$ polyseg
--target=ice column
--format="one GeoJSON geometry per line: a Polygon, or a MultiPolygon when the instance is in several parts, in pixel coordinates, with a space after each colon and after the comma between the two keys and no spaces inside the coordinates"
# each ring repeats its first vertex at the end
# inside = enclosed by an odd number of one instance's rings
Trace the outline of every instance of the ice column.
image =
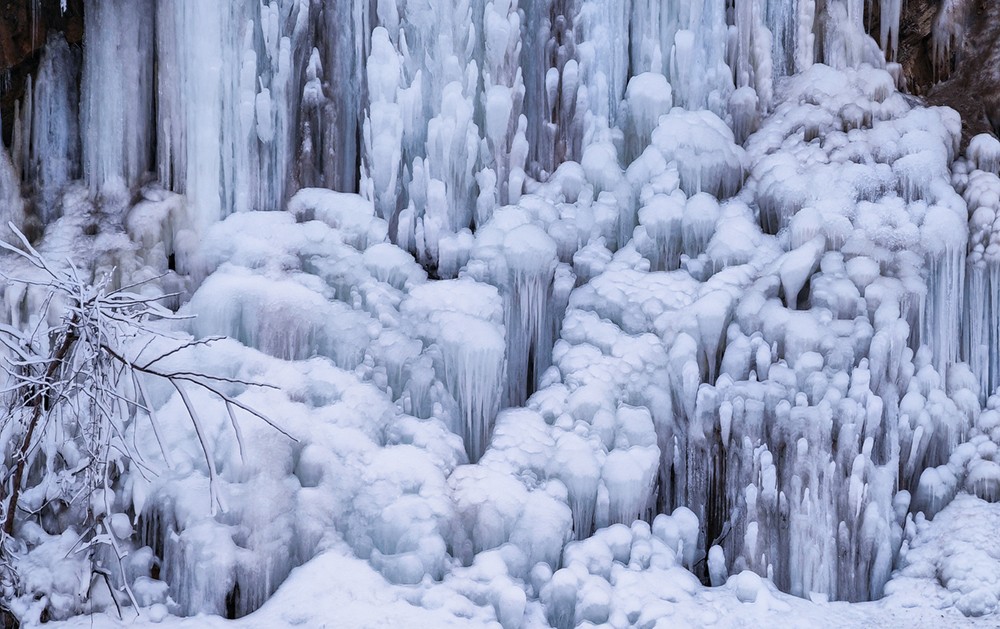
{"type": "Polygon", "coordinates": [[[79,62],[62,35],[52,35],[47,43],[31,99],[31,155],[26,174],[27,179],[35,185],[39,203],[38,213],[44,224],[54,220],[58,195],[65,184],[79,177],[80,153],[78,117],[79,97],[78,84],[79,62]]]}
{"type": "Polygon", "coordinates": [[[255,76],[255,55],[248,50],[242,69],[237,64],[236,42],[248,23],[238,19],[232,21],[228,7],[181,0],[177,2],[161,2],[158,6],[157,23],[158,75],[158,173],[162,184],[187,196],[191,204],[197,207],[197,219],[205,227],[225,215],[225,198],[233,192],[233,183],[240,184],[241,205],[246,205],[250,187],[247,149],[253,121],[253,87],[247,87],[237,96],[227,90],[242,80],[249,81],[255,76]],[[223,151],[224,103],[237,113],[238,128],[229,128],[230,151],[223,151]],[[224,166],[223,153],[229,156],[224,166]]]}
{"type": "Polygon", "coordinates": [[[188,197],[203,227],[234,211],[280,209],[286,199],[291,178],[290,165],[295,163],[296,117],[303,94],[299,82],[308,75],[301,71],[312,53],[309,5],[298,0],[275,0],[269,3],[241,2],[206,4],[192,0],[160,1],[157,15],[158,91],[158,169],[161,182],[188,197]]]}
{"type": "Polygon", "coordinates": [[[503,336],[494,324],[464,314],[448,313],[442,317],[439,342],[443,358],[443,380],[456,399],[459,407],[461,433],[470,462],[477,462],[483,454],[489,442],[493,423],[501,403],[500,391],[504,388],[504,360],[505,345],[503,336]]]}
{"type": "Polygon", "coordinates": [[[678,22],[669,58],[668,77],[673,88],[675,104],[691,109],[708,109],[723,117],[733,86],[732,72],[726,64],[727,41],[729,31],[726,20],[726,2],[722,0],[705,0],[701,2],[685,3],[679,11],[678,22]]]}
{"type": "Polygon", "coordinates": [[[595,135],[606,129],[617,126],[619,110],[629,75],[629,49],[617,43],[627,41],[629,34],[629,3],[616,0],[584,0],[575,21],[582,82],[586,87],[590,115],[586,123],[584,145],[599,140],[595,135]]]}
{"type": "Polygon", "coordinates": [[[23,228],[24,216],[24,210],[23,201],[20,195],[20,180],[7,151],[0,146],[0,219],[5,227],[9,221],[19,228],[23,228]]]}
{"type": "Polygon", "coordinates": [[[558,259],[556,244],[544,231],[533,225],[524,225],[510,231],[503,242],[508,270],[508,279],[505,294],[505,315],[508,351],[508,375],[507,406],[521,406],[534,390],[538,379],[550,364],[555,322],[552,304],[552,285],[558,259]]]}
{"type": "Polygon", "coordinates": [[[980,394],[983,400],[1000,385],[1000,231],[997,227],[1000,213],[1000,177],[993,173],[975,169],[969,176],[964,195],[968,205],[970,220],[970,238],[968,261],[966,322],[964,336],[964,357],[980,378],[980,394]]]}
{"type": "Polygon", "coordinates": [[[529,145],[529,174],[544,180],[564,161],[580,159],[582,123],[578,118],[576,109],[579,81],[579,64],[577,57],[574,21],[579,0],[533,0],[524,7],[525,12],[523,60],[525,91],[525,109],[529,114],[527,121],[527,137],[529,145]]]}
{"type": "Polygon", "coordinates": [[[484,134],[487,146],[484,156],[484,166],[493,174],[480,176],[480,191],[475,221],[478,226],[488,221],[494,206],[517,202],[522,189],[528,148],[526,136],[527,119],[522,112],[525,90],[520,66],[521,40],[521,23],[517,0],[496,0],[486,3],[483,24],[485,50],[483,76],[484,134]],[[494,185],[483,185],[488,182],[494,185]]]}
{"type": "Polygon", "coordinates": [[[880,0],[880,44],[883,51],[889,55],[889,59],[893,61],[896,59],[899,42],[899,33],[902,4],[903,0],[880,0]]]}
{"type": "MultiPolygon", "coordinates": [[[[88,44],[84,47],[84,63],[80,127],[82,132],[85,177],[94,193],[109,185],[117,187],[134,185],[152,166],[154,70],[153,0],[88,0],[85,4],[85,30],[88,44]]],[[[185,44],[189,46],[199,40],[190,40],[185,44]]]]}
{"type": "Polygon", "coordinates": [[[311,143],[313,154],[313,167],[322,174],[322,180],[328,187],[345,192],[357,192],[361,127],[363,116],[363,100],[365,61],[370,49],[371,18],[369,2],[345,0],[322,3],[321,31],[316,35],[324,71],[321,77],[324,97],[322,117],[309,130],[315,138],[311,143]]]}
{"type": "Polygon", "coordinates": [[[764,23],[764,14],[760,0],[736,0],[737,53],[734,70],[736,89],[750,87],[755,90],[759,108],[765,111],[769,109],[773,93],[772,36],[764,23]]]}
{"type": "Polygon", "coordinates": [[[684,3],[665,3],[660,0],[633,0],[629,35],[630,39],[631,65],[633,74],[637,75],[643,72],[666,73],[670,53],[679,24],[679,13],[685,9],[684,3]]]}
{"type": "Polygon", "coordinates": [[[404,113],[410,93],[401,89],[402,73],[402,58],[393,46],[386,29],[378,27],[372,32],[371,53],[367,60],[368,111],[363,124],[363,153],[361,183],[363,193],[372,200],[379,216],[388,221],[395,220],[402,197],[403,183],[402,161],[403,157],[404,113]]]}

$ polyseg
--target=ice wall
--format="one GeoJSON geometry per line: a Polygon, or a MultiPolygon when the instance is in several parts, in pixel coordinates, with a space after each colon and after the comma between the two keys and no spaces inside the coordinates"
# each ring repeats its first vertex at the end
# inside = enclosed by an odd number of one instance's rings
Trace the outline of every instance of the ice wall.
{"type": "MultiPolygon", "coordinates": [[[[732,123],[741,141],[770,107],[774,80],[818,60],[839,66],[881,62],[862,28],[863,4],[839,0],[820,10],[810,1],[783,3],[752,0],[736,3],[731,11],[719,0],[664,6],[654,2],[607,2],[600,0],[479,1],[415,3],[276,0],[262,4],[244,0],[205,9],[192,3],[150,0],[142,6],[94,0],[88,4],[79,114],[73,102],[57,106],[64,137],[46,120],[35,120],[54,131],[46,137],[31,134],[32,118],[47,115],[40,111],[21,116],[21,164],[52,154],[64,155],[72,175],[83,174],[94,192],[113,180],[135,188],[151,172],[164,187],[187,195],[204,227],[234,211],[278,208],[300,187],[325,186],[342,191],[363,191],[392,225],[392,237],[427,263],[437,265],[439,241],[448,234],[485,222],[495,206],[518,200],[526,174],[545,180],[564,161],[580,161],[587,144],[613,141],[625,166],[636,156],[622,145],[630,117],[644,113],[623,105],[630,79],[649,72],[667,79],[675,106],[709,109],[732,123]],[[79,117],[78,129],[66,120],[79,117]]],[[[45,67],[33,85],[52,112],[51,95],[71,93],[76,74],[67,59],[45,67]]],[[[893,3],[882,4],[887,47],[896,30],[893,3]]],[[[626,135],[644,135],[648,125],[626,135]]],[[[44,205],[58,204],[49,193],[44,205]]]]}
{"type": "MultiPolygon", "coordinates": [[[[882,2],[879,42],[866,35],[864,1],[703,0],[678,3],[603,0],[245,1],[143,0],[90,0],[87,45],[82,54],[54,38],[15,121],[14,147],[0,154],[0,208],[6,220],[37,225],[50,252],[82,251],[111,233],[121,250],[87,257],[95,269],[116,268],[122,282],[155,278],[193,318],[174,333],[227,336],[225,357],[209,364],[234,377],[265,374],[281,384],[278,392],[243,393],[288,421],[302,439],[295,446],[255,429],[247,441],[273,450],[273,460],[247,464],[217,401],[203,400],[228,508],[214,515],[201,506],[212,471],[182,427],[167,436],[182,464],[152,484],[131,474],[121,499],[140,518],[135,550],[159,559],[178,613],[246,614],[261,605],[294,566],[330,549],[352,553],[434,606],[427,575],[482,614],[515,628],[532,611],[555,626],[630,621],[629,586],[671,569],[735,588],[767,578],[786,593],[859,601],[880,597],[917,511],[933,517],[961,490],[997,500],[994,414],[981,411],[1000,382],[999,143],[984,135],[960,155],[961,120],[950,110],[924,107],[900,94],[885,64],[897,45],[899,3],[882,2]],[[282,497],[269,507],[254,504],[256,493],[282,497]]],[[[5,292],[5,317],[27,323],[30,299],[5,292]]],[[[179,397],[158,390],[155,403],[167,417],[182,415],[179,397]]]]}

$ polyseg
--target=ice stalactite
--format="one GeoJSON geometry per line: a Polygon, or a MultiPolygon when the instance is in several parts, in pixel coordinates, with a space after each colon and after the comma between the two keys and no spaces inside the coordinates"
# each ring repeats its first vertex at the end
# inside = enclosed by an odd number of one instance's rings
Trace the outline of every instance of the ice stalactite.
{"type": "Polygon", "coordinates": [[[785,76],[795,72],[795,63],[800,25],[799,15],[804,9],[805,0],[794,0],[790,2],[764,2],[761,8],[765,25],[772,36],[772,64],[775,71],[779,76],[785,76]]]}
{"type": "Polygon", "coordinates": [[[652,133],[658,123],[660,116],[669,113],[673,104],[672,91],[670,85],[661,73],[646,72],[635,76],[630,79],[624,95],[622,128],[624,135],[622,156],[625,163],[633,163],[650,143],[652,133]]]}
{"type": "Polygon", "coordinates": [[[689,109],[707,109],[719,115],[724,115],[730,94],[734,90],[731,70],[726,64],[728,33],[725,3],[718,0],[708,0],[707,2],[687,4],[681,10],[679,26],[673,41],[670,56],[668,77],[674,90],[676,104],[689,109]]]}
{"type": "Polygon", "coordinates": [[[857,67],[864,63],[877,67],[885,66],[884,55],[876,42],[867,35],[864,28],[864,10],[865,0],[831,0],[826,6],[823,16],[817,25],[821,33],[822,62],[836,68],[857,67]]]}
{"type": "MultiPolygon", "coordinates": [[[[84,52],[81,98],[80,125],[82,139],[84,176],[95,194],[109,185],[112,189],[126,188],[136,185],[144,174],[151,171],[154,142],[154,59],[155,53],[154,20],[149,18],[155,12],[154,0],[141,0],[137,3],[120,0],[89,0],[85,7],[85,29],[89,36],[84,52]]],[[[218,41],[219,37],[213,37],[205,42],[218,41]]]]}
{"type": "Polygon", "coordinates": [[[5,224],[10,223],[22,230],[24,221],[24,201],[21,196],[20,185],[20,178],[8,153],[4,150],[0,150],[0,218],[5,224]]]}
{"type": "MultiPolygon", "coordinates": [[[[965,181],[961,183],[969,211],[969,245],[966,293],[968,302],[965,312],[963,345],[964,357],[979,376],[981,394],[984,398],[1000,385],[1000,296],[1000,231],[997,227],[997,218],[1000,214],[1000,177],[988,168],[995,165],[995,159],[988,153],[984,155],[978,149],[989,140],[984,139],[970,145],[971,160],[963,165],[965,181]]],[[[961,170],[956,167],[956,175],[961,170]]]]}
{"type": "Polygon", "coordinates": [[[66,184],[80,177],[79,92],[79,58],[60,35],[52,35],[48,40],[31,101],[32,106],[31,119],[31,157],[25,177],[34,183],[38,196],[40,220],[47,224],[55,218],[58,196],[66,184]]]}
{"type": "Polygon", "coordinates": [[[522,50],[525,90],[525,109],[531,113],[527,120],[527,137],[529,148],[529,175],[544,180],[564,161],[579,159],[581,150],[582,122],[577,116],[577,103],[580,74],[574,21],[580,0],[535,0],[526,7],[524,25],[524,45],[522,50]]]}
{"type": "Polygon", "coordinates": [[[415,221],[415,235],[419,257],[429,262],[439,259],[439,243],[444,237],[472,225],[477,198],[476,189],[476,178],[480,140],[478,128],[474,120],[475,108],[471,95],[472,80],[464,86],[456,80],[445,86],[441,94],[440,112],[427,123],[426,158],[414,159],[413,176],[410,186],[410,205],[407,209],[415,221]]]}
{"type": "Polygon", "coordinates": [[[484,123],[482,131],[486,145],[483,157],[484,170],[477,175],[479,186],[475,224],[482,225],[488,221],[495,207],[517,202],[521,194],[525,178],[526,161],[528,156],[527,123],[523,104],[525,93],[521,64],[521,19],[517,0],[494,1],[486,2],[483,20],[484,57],[482,70],[483,84],[482,94],[484,123]]]}
{"type": "Polygon", "coordinates": [[[504,386],[504,355],[506,347],[503,336],[494,324],[463,315],[441,316],[439,342],[442,354],[443,380],[455,396],[459,406],[461,428],[458,432],[462,435],[470,462],[477,462],[485,451],[489,443],[494,419],[500,407],[500,393],[504,386]]]}
{"type": "Polygon", "coordinates": [[[157,48],[161,69],[157,76],[159,95],[157,127],[158,151],[158,175],[164,186],[183,193],[198,209],[196,215],[202,225],[210,225],[229,212],[227,199],[235,204],[236,185],[244,204],[249,195],[247,146],[253,123],[253,86],[240,86],[241,81],[251,80],[255,71],[253,53],[247,54],[245,67],[239,66],[240,56],[234,43],[239,40],[246,23],[240,19],[229,21],[229,9],[214,5],[208,8],[193,2],[161,3],[157,6],[157,48]],[[190,53],[189,41],[199,41],[202,48],[197,58],[190,53]],[[232,144],[223,152],[224,132],[232,144]],[[228,114],[223,111],[224,103],[229,103],[228,114]]]}
{"type": "Polygon", "coordinates": [[[630,61],[634,74],[649,72],[663,74],[667,74],[671,48],[679,26],[677,14],[684,9],[682,5],[670,3],[663,3],[658,0],[633,0],[629,37],[631,43],[630,52],[631,56],[630,61]]]}
{"type": "Polygon", "coordinates": [[[961,50],[961,43],[965,36],[973,3],[968,0],[942,0],[939,5],[937,14],[934,19],[931,34],[931,39],[933,47],[933,58],[935,75],[940,79],[944,79],[948,77],[958,61],[958,55],[961,50]]]}
{"type": "MultiPolygon", "coordinates": [[[[361,170],[361,187],[364,194],[374,202],[378,215],[391,223],[396,219],[403,197],[403,146],[404,124],[412,115],[414,91],[402,89],[402,57],[393,46],[386,28],[378,27],[373,31],[371,41],[371,52],[366,62],[368,107],[363,125],[363,156],[361,170]]],[[[408,239],[400,239],[401,246],[407,247],[408,239]]]]}
{"type": "Polygon", "coordinates": [[[280,208],[288,196],[297,128],[293,125],[302,91],[298,69],[311,57],[312,45],[308,25],[311,11],[306,3],[276,1],[263,4],[234,3],[207,8],[195,2],[158,3],[157,38],[159,101],[157,105],[158,173],[163,184],[186,195],[196,207],[195,216],[206,226],[235,211],[280,208]],[[191,49],[190,41],[197,41],[205,49],[191,49]]]}
{"type": "Polygon", "coordinates": [[[585,91],[581,91],[581,98],[586,97],[588,115],[585,119],[584,145],[602,140],[610,129],[618,127],[620,105],[629,77],[629,53],[628,48],[611,43],[627,39],[629,33],[630,3],[610,0],[583,0],[574,22],[581,81],[585,91]]]}
{"type": "MultiPolygon", "coordinates": [[[[429,264],[436,265],[440,240],[446,235],[471,226],[475,212],[477,193],[476,175],[479,170],[480,131],[477,122],[477,98],[481,81],[478,64],[471,56],[479,45],[482,4],[463,1],[459,6],[443,9],[436,2],[429,5],[406,4],[399,13],[379,14],[383,24],[393,26],[385,31],[401,58],[402,82],[411,86],[413,102],[403,113],[401,153],[403,173],[403,192],[394,204],[401,209],[395,238],[429,264]]],[[[373,70],[369,61],[369,82],[373,70]]]]}
{"type": "Polygon", "coordinates": [[[935,359],[935,366],[942,373],[960,358],[961,337],[953,332],[963,329],[963,309],[966,303],[966,266],[968,231],[961,216],[947,209],[932,205],[923,226],[923,242],[927,251],[926,262],[928,268],[927,293],[921,309],[921,320],[920,340],[931,348],[935,359]]]}
{"type": "Polygon", "coordinates": [[[630,33],[630,62],[632,76],[645,72],[661,73],[668,79],[673,89],[675,104],[686,107],[707,108],[719,114],[724,114],[729,95],[733,91],[732,71],[727,65],[727,53],[729,34],[726,3],[713,0],[690,3],[667,4],[643,0],[632,3],[630,33]]]}
{"type": "MultiPolygon", "coordinates": [[[[333,135],[335,131],[351,130],[351,124],[336,125],[332,122],[337,119],[332,110],[332,104],[325,94],[323,65],[318,49],[314,48],[307,64],[301,104],[299,127],[299,146],[296,164],[296,176],[298,184],[307,187],[343,188],[342,177],[338,178],[339,186],[335,186],[331,176],[330,186],[326,186],[325,168],[334,169],[338,152],[333,150],[334,144],[333,135]]],[[[353,144],[344,145],[349,158],[353,144]]],[[[354,179],[348,184],[348,192],[354,186],[354,179]]]]}
{"type": "Polygon", "coordinates": [[[639,221],[644,233],[651,241],[652,250],[649,255],[652,271],[672,271],[679,268],[683,251],[682,228],[685,209],[685,200],[682,195],[668,195],[660,193],[652,196],[639,211],[639,221]]]}
{"type": "Polygon", "coordinates": [[[805,71],[816,60],[816,35],[814,31],[814,25],[816,18],[816,0],[799,0],[796,4],[795,27],[794,65],[788,67],[788,74],[805,71]]]}
{"type": "Polygon", "coordinates": [[[750,134],[757,129],[760,117],[770,109],[773,96],[773,83],[775,79],[775,58],[782,64],[778,69],[787,73],[783,47],[789,42],[774,43],[774,36],[766,23],[768,6],[757,0],[742,0],[735,5],[735,42],[730,41],[728,48],[728,63],[732,70],[736,89],[729,97],[727,108],[737,144],[742,144],[750,134]],[[771,52],[776,44],[781,48],[776,52],[771,52]]]}
{"type": "Polygon", "coordinates": [[[555,323],[553,284],[557,263],[555,242],[536,226],[525,225],[511,230],[503,239],[508,275],[505,284],[505,317],[508,339],[508,372],[506,404],[510,406],[521,406],[534,390],[540,377],[551,362],[551,347],[554,341],[555,323]]]}
{"type": "Polygon", "coordinates": [[[882,49],[886,54],[891,62],[896,60],[899,43],[900,22],[903,0],[880,0],[880,11],[879,15],[880,25],[880,44],[882,49]]]}
{"type": "Polygon", "coordinates": [[[462,437],[469,460],[476,463],[483,454],[489,442],[495,418],[502,405],[507,377],[507,349],[500,294],[492,287],[461,279],[423,285],[415,288],[401,305],[401,311],[420,339],[431,348],[435,369],[457,404],[457,415],[452,429],[462,437]]]}

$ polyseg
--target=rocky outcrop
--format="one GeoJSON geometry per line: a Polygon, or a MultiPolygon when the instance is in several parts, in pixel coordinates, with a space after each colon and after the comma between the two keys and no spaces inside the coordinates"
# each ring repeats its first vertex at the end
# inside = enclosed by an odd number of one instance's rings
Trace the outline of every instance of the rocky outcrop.
{"type": "Polygon", "coordinates": [[[993,0],[907,0],[903,6],[900,27],[900,42],[897,60],[902,68],[903,87],[907,92],[924,97],[930,104],[951,106],[962,115],[964,140],[983,132],[1000,133],[1000,4],[993,0]]]}
{"type": "Polygon", "coordinates": [[[962,115],[964,135],[966,139],[979,133],[988,132],[1000,135],[1000,4],[994,0],[978,0],[973,2],[962,26],[965,31],[965,36],[955,50],[946,68],[942,68],[942,80],[928,91],[927,98],[930,103],[947,105],[955,109],[962,115]]]}
{"type": "Polygon", "coordinates": [[[15,101],[22,99],[28,76],[35,73],[48,33],[61,32],[70,44],[79,45],[83,38],[83,0],[68,0],[64,12],[60,0],[0,0],[0,119],[3,123],[3,136],[5,144],[10,142],[11,124],[15,101]]]}

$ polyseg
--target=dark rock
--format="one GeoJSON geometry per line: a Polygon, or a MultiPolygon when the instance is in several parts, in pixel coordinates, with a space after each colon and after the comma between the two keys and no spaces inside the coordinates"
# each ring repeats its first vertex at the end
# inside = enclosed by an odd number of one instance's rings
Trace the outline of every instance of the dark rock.
{"type": "Polygon", "coordinates": [[[83,38],[83,0],[69,0],[64,13],[59,0],[0,0],[0,118],[3,128],[3,142],[9,146],[12,130],[12,123],[15,101],[22,100],[28,76],[35,74],[47,36],[51,32],[62,32],[70,45],[79,45],[83,38]]]}

